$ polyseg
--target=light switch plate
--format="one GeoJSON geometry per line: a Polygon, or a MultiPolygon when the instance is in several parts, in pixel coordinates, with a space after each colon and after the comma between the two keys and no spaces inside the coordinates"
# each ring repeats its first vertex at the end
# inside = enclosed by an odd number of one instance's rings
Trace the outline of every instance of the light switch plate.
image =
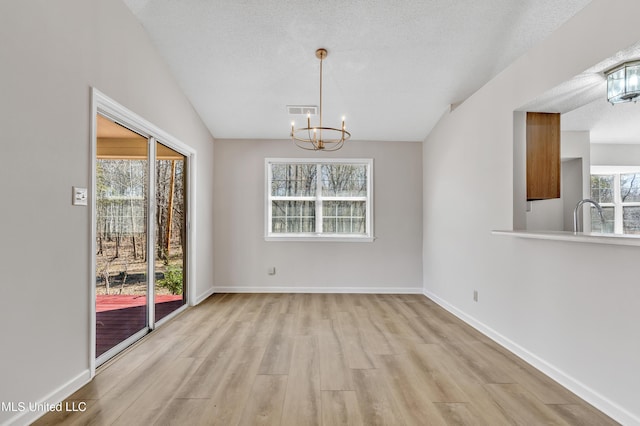
{"type": "Polygon", "coordinates": [[[87,192],[88,194],[87,188],[82,188],[73,186],[72,191],[73,196],[72,200],[72,204],[78,206],[86,206],[88,203],[87,198],[87,192]]]}

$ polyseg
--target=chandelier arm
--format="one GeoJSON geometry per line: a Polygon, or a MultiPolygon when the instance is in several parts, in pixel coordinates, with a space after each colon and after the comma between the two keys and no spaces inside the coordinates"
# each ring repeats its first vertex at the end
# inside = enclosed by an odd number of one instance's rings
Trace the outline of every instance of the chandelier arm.
{"type": "Polygon", "coordinates": [[[347,140],[349,140],[351,136],[350,132],[343,129],[339,129],[327,127],[323,127],[322,130],[326,132],[334,132],[339,135],[338,137],[321,140],[322,144],[318,143],[320,142],[317,138],[317,132],[315,133],[316,137],[311,137],[310,130],[315,129],[316,131],[320,129],[317,126],[312,128],[302,128],[295,130],[292,135],[292,139],[295,141],[299,141],[303,143],[311,144],[315,146],[319,147],[323,144],[333,144],[342,143],[347,140]],[[306,132],[307,138],[298,136],[295,135],[300,132],[306,132]]]}
{"type": "Polygon", "coordinates": [[[325,151],[329,152],[336,151],[340,149],[341,149],[344,144],[344,140],[343,142],[339,143],[330,148],[326,148],[325,151]]]}
{"type": "MultiPolygon", "coordinates": [[[[294,143],[300,148],[305,150],[316,151],[319,149],[315,148],[315,145],[311,144],[312,148],[307,147],[299,143],[300,139],[294,139],[294,143]]],[[[304,142],[309,143],[308,141],[304,141],[304,142]]]]}

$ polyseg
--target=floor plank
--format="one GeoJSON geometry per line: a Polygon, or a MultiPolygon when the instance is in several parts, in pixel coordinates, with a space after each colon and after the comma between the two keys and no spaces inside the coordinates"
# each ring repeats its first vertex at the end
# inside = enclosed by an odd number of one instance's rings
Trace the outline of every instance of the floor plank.
{"type": "Polygon", "coordinates": [[[469,403],[443,403],[439,402],[433,404],[448,425],[480,426],[484,424],[479,417],[472,412],[469,408],[469,403]]]}
{"type": "Polygon", "coordinates": [[[357,325],[354,315],[350,312],[339,312],[337,323],[338,324],[348,366],[353,369],[366,369],[375,368],[374,358],[374,354],[368,353],[364,347],[362,334],[357,325]]]}
{"type": "Polygon", "coordinates": [[[342,340],[339,335],[339,331],[334,321],[329,319],[321,320],[318,335],[318,350],[319,360],[320,386],[321,390],[353,390],[353,387],[350,368],[348,367],[344,349],[342,345],[342,340]]]}
{"type": "Polygon", "coordinates": [[[396,401],[390,394],[383,372],[379,369],[358,369],[353,372],[355,388],[361,415],[365,425],[385,425],[406,424],[406,420],[401,408],[396,401]]]}
{"type": "Polygon", "coordinates": [[[558,415],[550,408],[537,399],[518,384],[488,384],[486,386],[489,392],[508,418],[515,424],[533,424],[540,423],[550,425],[567,425],[568,423],[564,421],[562,417],[558,415]]]}
{"type": "Polygon", "coordinates": [[[267,345],[259,370],[259,374],[274,374],[279,375],[288,374],[290,367],[293,346],[294,324],[296,317],[292,314],[280,314],[275,325],[270,339],[267,345]]]}
{"type": "Polygon", "coordinates": [[[214,393],[211,397],[209,406],[197,424],[221,425],[222,426],[238,424],[242,416],[258,372],[259,366],[265,349],[255,346],[248,342],[236,353],[217,385],[214,393]]]}
{"type": "Polygon", "coordinates": [[[429,379],[412,361],[407,353],[395,355],[384,355],[380,357],[384,366],[383,370],[387,388],[391,396],[399,406],[403,417],[407,424],[420,425],[424,423],[424,419],[429,419],[429,425],[442,425],[446,424],[433,404],[434,400],[441,399],[439,390],[429,379]]]}
{"type": "Polygon", "coordinates": [[[281,422],[284,399],[287,383],[287,375],[257,375],[249,396],[246,406],[239,424],[245,426],[261,425],[268,426],[278,426],[281,422]]]}
{"type": "Polygon", "coordinates": [[[316,336],[295,336],[291,364],[285,397],[282,422],[283,425],[321,425],[321,414],[320,407],[321,403],[317,340],[316,336]]]}
{"type": "Polygon", "coordinates": [[[590,426],[608,425],[612,423],[611,419],[606,416],[602,413],[587,404],[575,403],[577,404],[549,404],[548,407],[556,413],[560,417],[564,419],[568,423],[573,425],[590,426]]]}
{"type": "Polygon", "coordinates": [[[160,417],[165,406],[165,401],[170,400],[175,392],[194,371],[199,367],[203,360],[192,358],[184,358],[169,368],[164,369],[157,372],[158,379],[154,383],[162,385],[158,386],[151,386],[136,399],[116,420],[113,424],[125,426],[135,424],[152,424],[160,417]]]}
{"type": "Polygon", "coordinates": [[[322,391],[322,424],[326,426],[355,426],[364,425],[360,412],[355,391],[322,391]]]}

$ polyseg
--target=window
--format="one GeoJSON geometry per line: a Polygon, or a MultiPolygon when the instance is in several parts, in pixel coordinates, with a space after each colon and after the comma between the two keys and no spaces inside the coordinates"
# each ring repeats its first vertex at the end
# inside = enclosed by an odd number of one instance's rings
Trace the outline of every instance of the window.
{"type": "Polygon", "coordinates": [[[308,239],[351,240],[372,241],[372,159],[266,159],[266,240],[308,239]]]}
{"type": "Polygon", "coordinates": [[[594,167],[592,168],[591,183],[591,198],[602,206],[605,220],[604,228],[595,207],[591,208],[591,217],[592,231],[597,232],[623,234],[640,234],[640,169],[634,169],[618,167],[594,167]]]}

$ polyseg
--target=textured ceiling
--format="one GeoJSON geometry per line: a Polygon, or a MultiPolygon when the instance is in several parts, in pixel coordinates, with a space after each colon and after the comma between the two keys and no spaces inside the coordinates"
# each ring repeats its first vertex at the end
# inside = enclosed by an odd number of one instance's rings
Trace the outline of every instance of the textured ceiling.
{"type": "Polygon", "coordinates": [[[562,130],[589,131],[591,143],[640,143],[640,105],[635,103],[628,103],[612,105],[606,101],[606,80],[603,73],[624,62],[640,59],[640,42],[593,66],[577,76],[545,93],[519,109],[523,111],[556,112],[562,113],[561,121],[562,130]]]}
{"type": "Polygon", "coordinates": [[[323,47],[330,52],[324,63],[324,125],[337,126],[342,115],[346,116],[348,129],[356,140],[422,141],[450,104],[463,101],[508,65],[589,3],[589,0],[428,0],[183,0],[124,0],[142,24],[176,76],[178,82],[215,138],[287,139],[292,117],[287,114],[286,104],[318,105],[319,62],[314,55],[316,48],[323,47]]]}

